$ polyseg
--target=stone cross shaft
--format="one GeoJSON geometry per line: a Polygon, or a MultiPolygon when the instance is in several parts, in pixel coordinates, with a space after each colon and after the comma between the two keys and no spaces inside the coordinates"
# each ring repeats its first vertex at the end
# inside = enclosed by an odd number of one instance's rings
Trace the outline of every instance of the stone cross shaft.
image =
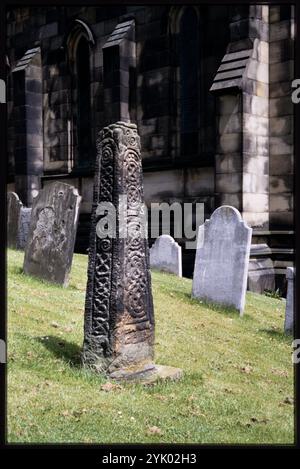
{"type": "Polygon", "coordinates": [[[140,211],[144,201],[140,144],[140,140],[136,125],[122,122],[118,122],[103,129],[99,134],[97,145],[97,158],[93,202],[89,255],[87,290],[86,294],[83,357],[84,364],[97,370],[110,373],[121,368],[151,363],[153,359],[154,333],[154,319],[148,245],[140,217],[140,211]],[[116,216],[116,231],[100,237],[97,225],[105,215],[99,215],[99,206],[102,202],[113,204],[116,216]],[[119,204],[120,195],[127,198],[125,208],[119,204]],[[121,236],[120,233],[124,228],[128,230],[126,236],[121,236]]]}

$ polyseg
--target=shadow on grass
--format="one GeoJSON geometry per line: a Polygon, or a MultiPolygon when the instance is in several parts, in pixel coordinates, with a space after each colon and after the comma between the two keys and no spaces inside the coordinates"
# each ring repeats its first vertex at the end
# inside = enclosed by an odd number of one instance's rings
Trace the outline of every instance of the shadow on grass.
{"type": "Polygon", "coordinates": [[[290,342],[290,336],[285,334],[283,331],[276,329],[261,329],[258,331],[269,336],[270,337],[275,339],[279,341],[290,342]]]}
{"type": "MultiPolygon", "coordinates": [[[[225,315],[232,317],[237,317],[237,314],[239,317],[239,313],[234,307],[224,306],[220,305],[216,303],[211,303],[205,300],[201,300],[196,298],[192,298],[191,293],[183,292],[179,292],[175,290],[171,292],[179,298],[183,299],[189,303],[189,304],[194,305],[200,306],[213,311],[220,314],[225,315]]],[[[248,315],[244,314],[243,319],[249,319],[248,315]]]]}
{"type": "Polygon", "coordinates": [[[24,274],[23,269],[23,268],[19,266],[15,266],[15,265],[9,268],[9,272],[14,275],[22,275],[24,274]]]}
{"type": "Polygon", "coordinates": [[[81,348],[77,344],[65,341],[61,337],[51,336],[47,336],[43,337],[38,337],[37,340],[51,352],[55,357],[63,360],[73,367],[80,368],[81,366],[81,348]]]}

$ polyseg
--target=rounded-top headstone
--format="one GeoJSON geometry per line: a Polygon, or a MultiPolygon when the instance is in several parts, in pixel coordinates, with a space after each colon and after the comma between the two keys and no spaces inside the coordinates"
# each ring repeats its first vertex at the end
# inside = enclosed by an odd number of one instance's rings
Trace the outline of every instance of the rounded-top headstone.
{"type": "Polygon", "coordinates": [[[242,314],[244,309],[247,284],[247,278],[251,241],[252,229],[244,222],[238,210],[231,206],[222,206],[214,211],[210,219],[200,226],[198,231],[197,246],[193,280],[192,296],[214,303],[235,308],[242,314]]]}
{"type": "Polygon", "coordinates": [[[150,266],[158,270],[175,274],[182,278],[182,261],[181,246],[169,235],[164,234],[158,237],[150,249],[150,266]]]}

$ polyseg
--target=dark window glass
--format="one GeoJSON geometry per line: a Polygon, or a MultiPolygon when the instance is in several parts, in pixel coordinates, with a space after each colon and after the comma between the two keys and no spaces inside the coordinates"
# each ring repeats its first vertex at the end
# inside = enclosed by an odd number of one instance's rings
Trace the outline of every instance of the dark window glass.
{"type": "Polygon", "coordinates": [[[83,166],[88,162],[91,142],[90,135],[91,128],[90,115],[90,75],[89,52],[89,46],[87,41],[85,38],[81,38],[78,44],[76,54],[77,91],[77,139],[78,161],[79,165],[83,166]]]}
{"type": "Polygon", "coordinates": [[[198,152],[198,137],[199,95],[199,78],[198,74],[199,54],[199,41],[197,16],[195,12],[192,8],[187,8],[182,16],[180,24],[179,47],[180,83],[180,118],[181,150],[182,155],[194,154],[198,152]]]}
{"type": "Polygon", "coordinates": [[[278,8],[280,8],[280,19],[281,21],[288,20],[291,18],[291,5],[282,5],[278,8]]]}

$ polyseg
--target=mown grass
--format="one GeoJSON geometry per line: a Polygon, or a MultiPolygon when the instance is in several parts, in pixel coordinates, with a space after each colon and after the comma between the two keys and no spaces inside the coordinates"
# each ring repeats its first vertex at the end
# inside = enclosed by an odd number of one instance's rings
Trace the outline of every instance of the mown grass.
{"type": "Polygon", "coordinates": [[[244,318],[232,311],[206,305],[190,298],[191,280],[156,272],[152,272],[152,278],[156,320],[156,362],[182,368],[185,377],[177,382],[163,382],[147,388],[137,384],[128,384],[106,393],[101,387],[107,380],[80,367],[80,353],[83,337],[83,318],[86,278],[87,256],[74,255],[69,287],[64,289],[22,274],[23,252],[8,251],[8,421],[7,442],[61,443],[70,442],[97,443],[282,443],[290,444],[294,442],[293,397],[293,369],[291,361],[291,339],[283,335],[284,301],[259,295],[248,293],[244,318]]]}

